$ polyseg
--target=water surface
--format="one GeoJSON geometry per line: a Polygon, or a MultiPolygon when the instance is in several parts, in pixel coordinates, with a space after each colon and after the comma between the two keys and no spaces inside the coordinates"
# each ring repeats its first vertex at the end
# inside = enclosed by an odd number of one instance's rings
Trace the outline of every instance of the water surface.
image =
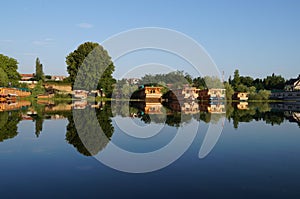
{"type": "MultiPolygon", "coordinates": [[[[101,103],[93,105],[80,101],[77,105],[43,103],[20,107],[16,109],[0,112],[0,193],[3,198],[29,197],[34,198],[80,198],[84,197],[95,198],[216,198],[224,197],[241,198],[299,198],[300,160],[300,115],[299,104],[248,104],[242,108],[237,104],[229,104],[212,112],[207,105],[197,105],[197,109],[176,110],[170,106],[153,106],[147,111],[147,104],[109,103],[101,103]],[[137,174],[122,172],[106,166],[92,156],[101,156],[112,142],[125,150],[135,153],[145,153],[158,150],[172,141],[180,129],[189,134],[188,129],[193,125],[199,125],[196,136],[192,144],[188,149],[177,161],[162,169],[153,172],[137,174]],[[90,140],[94,147],[92,151],[85,147],[78,132],[72,110],[79,112],[94,110],[98,122],[107,138],[100,141],[90,140]],[[203,158],[199,158],[199,151],[205,139],[210,124],[215,124],[224,119],[223,130],[207,155],[203,158]],[[129,132],[137,133],[142,136],[147,136],[149,132],[139,130],[150,125],[159,132],[147,139],[135,138],[129,132]],[[128,123],[129,129],[124,129],[122,122],[128,123]]],[[[87,124],[91,121],[90,117],[79,118],[87,124]]],[[[91,138],[91,132],[85,132],[86,140],[91,138]]]]}

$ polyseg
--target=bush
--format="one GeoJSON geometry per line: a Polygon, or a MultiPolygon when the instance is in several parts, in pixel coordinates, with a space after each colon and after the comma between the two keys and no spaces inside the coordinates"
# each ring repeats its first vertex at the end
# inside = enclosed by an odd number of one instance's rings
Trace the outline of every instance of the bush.
{"type": "Polygon", "coordinates": [[[271,92],[267,90],[261,90],[257,93],[250,93],[249,98],[249,100],[268,100],[270,96],[271,92]]]}
{"type": "Polygon", "coordinates": [[[32,90],[32,95],[33,97],[37,97],[37,95],[42,94],[46,93],[45,92],[45,89],[41,80],[40,80],[32,90]]]}

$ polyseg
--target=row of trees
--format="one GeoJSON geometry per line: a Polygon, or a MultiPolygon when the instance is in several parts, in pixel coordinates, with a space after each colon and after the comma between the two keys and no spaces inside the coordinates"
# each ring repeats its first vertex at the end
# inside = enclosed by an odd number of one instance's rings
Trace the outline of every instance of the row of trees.
{"type": "Polygon", "coordinates": [[[247,91],[247,88],[251,87],[255,87],[256,90],[264,90],[262,89],[269,90],[280,90],[284,89],[286,81],[281,75],[276,75],[273,73],[272,75],[262,79],[258,78],[255,79],[249,76],[240,76],[239,71],[240,70],[235,70],[233,79],[232,80],[230,75],[228,82],[231,86],[232,86],[234,90],[242,92],[247,91]]]}
{"type": "MultiPolygon", "coordinates": [[[[0,54],[0,86],[20,86],[19,80],[21,79],[21,76],[18,71],[18,63],[16,59],[12,58],[9,57],[2,54],[0,54]]],[[[39,81],[40,80],[44,80],[43,66],[40,62],[39,58],[37,58],[36,61],[36,71],[34,79],[35,80],[39,81]]]]}
{"type": "Polygon", "coordinates": [[[0,86],[17,86],[19,85],[19,81],[21,77],[17,70],[18,68],[18,64],[17,60],[9,57],[2,54],[0,54],[0,86]]]}
{"type": "MultiPolygon", "coordinates": [[[[115,86],[123,91],[125,95],[131,93],[135,86],[129,85],[122,80],[116,82],[112,75],[115,69],[115,67],[107,51],[102,46],[97,43],[89,42],[82,43],[77,49],[69,54],[66,58],[67,70],[70,76],[66,79],[71,83],[72,89],[83,90],[89,90],[100,89],[107,97],[111,96],[115,86]]],[[[200,77],[192,78],[192,76],[182,71],[177,71],[166,74],[158,74],[154,75],[148,74],[141,78],[141,84],[156,84],[170,88],[179,88],[187,84],[201,89],[206,88],[221,87],[225,87],[227,91],[227,97],[229,100],[234,92],[248,92],[252,98],[257,99],[267,98],[270,93],[268,90],[272,90],[276,89],[280,90],[284,88],[286,81],[282,76],[273,74],[263,79],[257,78],[255,79],[249,76],[240,76],[239,70],[235,70],[233,78],[229,77],[228,81],[224,85],[220,78],[214,77],[200,77]]],[[[14,59],[0,54],[0,86],[5,86],[10,85],[15,86],[19,86],[20,75],[17,71],[18,67],[18,62],[14,59]]],[[[43,71],[43,66],[38,57],[36,60],[36,68],[34,80],[43,82],[46,79],[43,71]]]]}
{"type": "Polygon", "coordinates": [[[111,96],[113,91],[113,87],[116,81],[112,76],[115,68],[108,53],[102,46],[97,43],[87,42],[82,44],[74,51],[69,54],[66,58],[67,70],[69,74],[68,81],[71,82],[72,89],[79,90],[93,90],[98,89],[102,91],[107,97],[111,96]]]}

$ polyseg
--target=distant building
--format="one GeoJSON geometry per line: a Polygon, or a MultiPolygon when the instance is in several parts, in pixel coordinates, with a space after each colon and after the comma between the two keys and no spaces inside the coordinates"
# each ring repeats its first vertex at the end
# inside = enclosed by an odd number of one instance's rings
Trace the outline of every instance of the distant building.
{"type": "Polygon", "coordinates": [[[30,81],[33,77],[34,79],[35,74],[34,73],[32,74],[20,74],[21,76],[21,81],[30,81]]]}
{"type": "Polygon", "coordinates": [[[136,91],[132,94],[131,99],[149,100],[152,101],[160,101],[162,96],[162,91],[161,93],[162,87],[147,86],[143,86],[138,90],[136,91]]]}
{"type": "Polygon", "coordinates": [[[216,114],[222,114],[226,113],[226,111],[225,104],[223,103],[201,103],[200,105],[199,103],[199,108],[201,112],[206,112],[216,114]]]}
{"type": "Polygon", "coordinates": [[[175,100],[181,101],[184,100],[196,100],[198,97],[198,92],[197,94],[198,89],[195,87],[191,87],[187,86],[181,89],[173,89],[167,93],[166,97],[167,99],[172,101],[175,100]]]}
{"type": "Polygon", "coordinates": [[[62,81],[67,77],[65,76],[61,76],[53,75],[52,77],[51,75],[51,80],[54,81],[62,81]]]}
{"type": "Polygon", "coordinates": [[[200,90],[196,91],[198,92],[198,99],[201,100],[224,100],[225,98],[225,89],[213,88],[209,89],[200,90]]]}
{"type": "Polygon", "coordinates": [[[181,101],[171,101],[173,102],[168,102],[167,105],[172,111],[179,112],[186,114],[192,114],[199,113],[199,104],[193,101],[187,101],[189,102],[181,101]]]}
{"type": "Polygon", "coordinates": [[[248,100],[249,93],[245,92],[235,92],[233,96],[234,101],[235,100],[246,101],[248,100]]]}
{"type": "Polygon", "coordinates": [[[162,111],[162,104],[157,102],[146,102],[145,105],[145,109],[144,107],[145,114],[160,114],[164,113],[162,111]]]}
{"type": "Polygon", "coordinates": [[[300,76],[299,74],[298,78],[288,80],[286,83],[285,88],[286,91],[293,91],[300,90],[300,76]]]}
{"type": "Polygon", "coordinates": [[[140,79],[136,78],[129,78],[125,79],[127,81],[125,82],[131,85],[138,85],[140,81],[140,79]]]}

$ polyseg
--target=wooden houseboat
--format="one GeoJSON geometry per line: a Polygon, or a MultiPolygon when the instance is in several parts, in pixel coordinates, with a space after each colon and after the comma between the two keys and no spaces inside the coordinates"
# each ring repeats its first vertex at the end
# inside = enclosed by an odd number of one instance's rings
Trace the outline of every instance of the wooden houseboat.
{"type": "Polygon", "coordinates": [[[194,114],[199,113],[199,104],[197,102],[191,101],[173,101],[169,102],[166,102],[165,105],[173,111],[178,112],[180,112],[184,114],[194,114]]]}
{"type": "Polygon", "coordinates": [[[1,101],[4,101],[4,98],[8,99],[10,98],[23,97],[27,97],[31,95],[31,91],[30,93],[28,89],[15,88],[11,88],[1,87],[0,90],[0,95],[1,101]]]}
{"type": "Polygon", "coordinates": [[[245,92],[235,92],[233,96],[233,100],[247,101],[249,96],[249,93],[245,92]]]}
{"type": "Polygon", "coordinates": [[[270,99],[284,100],[295,101],[300,101],[300,90],[298,91],[273,91],[270,96],[270,99]]]}
{"type": "Polygon", "coordinates": [[[225,100],[225,89],[216,88],[213,88],[209,89],[200,90],[196,91],[198,92],[198,99],[201,100],[208,100],[206,101],[213,100],[211,101],[220,100],[225,100]]]}
{"type": "Polygon", "coordinates": [[[162,97],[162,91],[161,93],[162,87],[152,86],[143,86],[138,90],[136,91],[132,94],[131,99],[145,100],[146,101],[160,102],[162,97]]]}
{"type": "Polygon", "coordinates": [[[197,94],[198,89],[195,87],[185,87],[181,89],[173,89],[168,92],[165,96],[164,98],[168,100],[169,101],[192,101],[197,99],[198,97],[198,92],[197,94]]]}
{"type": "Polygon", "coordinates": [[[225,104],[223,103],[201,103],[200,105],[199,103],[199,108],[201,112],[216,113],[221,114],[226,113],[225,104]]]}
{"type": "Polygon", "coordinates": [[[82,99],[86,99],[88,95],[89,92],[85,90],[74,90],[72,93],[73,97],[75,98],[82,99]]]}

